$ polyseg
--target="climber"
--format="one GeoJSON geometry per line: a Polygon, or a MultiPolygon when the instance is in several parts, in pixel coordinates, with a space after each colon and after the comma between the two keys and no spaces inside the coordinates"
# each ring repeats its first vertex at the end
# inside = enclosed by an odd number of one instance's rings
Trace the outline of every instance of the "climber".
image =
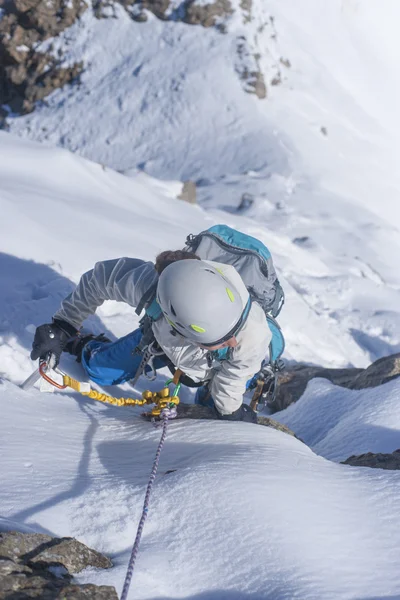
{"type": "Polygon", "coordinates": [[[253,301],[238,271],[231,265],[203,259],[187,250],[161,252],[154,263],[131,258],[122,258],[100,262],[82,276],[76,288],[63,302],[50,324],[41,325],[36,329],[31,356],[32,360],[49,358],[50,353],[59,362],[62,351],[70,352],[81,362],[91,380],[101,385],[112,385],[132,380],[142,365],[142,371],[166,366],[183,371],[183,383],[199,387],[195,401],[215,408],[218,417],[225,420],[257,421],[256,413],[242,401],[249,381],[261,368],[268,353],[272,335],[262,307],[253,301]],[[79,330],[84,320],[106,300],[124,302],[135,308],[141,307],[150,289],[155,295],[148,301],[146,313],[147,327],[142,326],[113,343],[103,336],[86,335],[79,330]],[[149,364],[143,363],[143,357],[148,349],[149,364]],[[155,306],[157,315],[150,314],[155,306]]]}

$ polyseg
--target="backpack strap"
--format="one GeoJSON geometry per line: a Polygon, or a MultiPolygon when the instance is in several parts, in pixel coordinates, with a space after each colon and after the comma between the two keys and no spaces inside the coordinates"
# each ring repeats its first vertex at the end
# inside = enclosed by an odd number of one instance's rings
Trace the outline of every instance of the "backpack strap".
{"type": "Polygon", "coordinates": [[[136,347],[134,351],[135,354],[141,354],[155,341],[155,337],[152,328],[153,323],[157,321],[162,315],[162,311],[156,299],[157,281],[145,293],[142,297],[135,311],[139,315],[145,308],[145,314],[139,322],[140,329],[142,330],[142,337],[139,343],[136,347]]]}
{"type": "Polygon", "coordinates": [[[275,296],[272,304],[269,309],[269,311],[273,317],[277,317],[279,314],[284,304],[285,300],[285,296],[282,287],[276,278],[275,285],[275,296]]]}
{"type": "Polygon", "coordinates": [[[155,299],[156,297],[156,293],[158,282],[159,281],[157,281],[145,292],[139,302],[135,311],[137,315],[140,315],[143,309],[148,309],[155,299]]]}
{"type": "Polygon", "coordinates": [[[268,315],[266,316],[267,322],[272,335],[271,341],[269,347],[269,364],[274,368],[281,370],[281,366],[282,362],[280,358],[284,351],[285,347],[285,341],[280,327],[276,320],[272,316],[268,315]]]}

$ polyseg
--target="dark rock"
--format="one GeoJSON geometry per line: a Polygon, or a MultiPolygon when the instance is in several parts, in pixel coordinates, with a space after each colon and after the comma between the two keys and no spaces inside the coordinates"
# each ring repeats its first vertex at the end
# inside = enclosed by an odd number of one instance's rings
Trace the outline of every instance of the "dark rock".
{"type": "Polygon", "coordinates": [[[349,465],[392,470],[400,470],[400,448],[392,453],[387,454],[379,453],[366,453],[358,456],[353,455],[341,463],[349,465]]]}
{"type": "Polygon", "coordinates": [[[259,71],[253,71],[248,74],[247,80],[247,84],[250,89],[246,90],[253,93],[260,99],[265,99],[267,96],[267,89],[265,83],[263,74],[259,71]]]}
{"type": "Polygon", "coordinates": [[[252,0],[241,0],[240,4],[240,8],[241,8],[244,14],[244,23],[250,22],[251,21],[252,11],[252,0]]]}
{"type": "Polygon", "coordinates": [[[260,69],[259,59],[259,55],[252,52],[245,36],[241,35],[236,39],[236,47],[237,61],[235,69],[239,77],[243,83],[244,91],[255,94],[260,99],[265,99],[267,96],[267,89],[265,83],[264,77],[260,69]]]}
{"type": "Polygon", "coordinates": [[[400,352],[377,360],[366,369],[362,370],[354,379],[350,387],[352,389],[363,389],[371,387],[375,387],[383,384],[396,378],[400,375],[400,352]]]}
{"type": "Polygon", "coordinates": [[[142,8],[150,10],[157,17],[162,20],[168,20],[167,12],[170,6],[170,0],[142,0],[141,4],[142,8]]]}
{"type": "Polygon", "coordinates": [[[238,212],[244,212],[252,207],[254,203],[254,196],[251,194],[246,192],[242,194],[241,198],[240,203],[237,209],[238,212]]]}
{"type": "Polygon", "coordinates": [[[282,410],[299,399],[303,394],[310,380],[317,377],[322,377],[337,385],[345,387],[349,387],[355,376],[360,373],[363,369],[329,369],[321,367],[317,367],[301,364],[299,364],[294,367],[291,367],[278,374],[278,381],[277,390],[274,401],[267,405],[275,412],[282,410]]]}
{"type": "Polygon", "coordinates": [[[22,114],[32,111],[36,102],[44,98],[53,91],[76,79],[82,69],[82,64],[78,63],[66,68],[60,66],[61,56],[57,59],[50,54],[35,51],[36,44],[60,33],[75,22],[88,6],[83,0],[9,0],[4,6],[4,13],[0,23],[0,105],[7,105],[13,113],[22,114]]]}
{"type": "Polygon", "coordinates": [[[281,84],[282,82],[281,75],[279,72],[271,81],[271,85],[273,86],[277,86],[281,84]]]}
{"type": "Polygon", "coordinates": [[[215,25],[220,18],[229,16],[233,13],[233,9],[229,0],[217,0],[213,3],[202,5],[204,4],[196,4],[196,0],[188,0],[185,4],[185,13],[182,19],[184,22],[193,25],[201,25],[205,27],[210,27],[215,25]]]}
{"type": "MultiPolygon", "coordinates": [[[[86,584],[82,585],[68,585],[63,587],[61,593],[56,598],[60,600],[118,600],[118,596],[114,587],[110,586],[98,586],[91,584],[86,584]]],[[[49,595],[49,599],[55,597],[49,595]]]]}
{"type": "Polygon", "coordinates": [[[310,240],[309,236],[300,236],[302,237],[297,237],[292,240],[293,243],[300,246],[309,245],[310,241],[310,240]]]}
{"type": "MultiPolygon", "coordinates": [[[[56,58],[49,52],[45,54],[36,50],[37,45],[47,39],[56,36],[76,22],[88,7],[86,0],[0,0],[3,12],[0,22],[0,106],[4,106],[15,114],[25,114],[34,110],[36,103],[44,99],[53,91],[77,80],[83,69],[83,64],[79,62],[67,67],[61,66],[62,54],[56,58]]],[[[133,19],[140,22],[147,20],[146,11],[151,11],[158,19],[180,21],[191,25],[214,26],[224,32],[224,22],[233,12],[230,0],[215,0],[207,4],[193,0],[183,0],[178,9],[171,10],[171,0],[117,0],[126,10],[133,19]]],[[[257,60],[253,68],[245,68],[240,75],[245,82],[245,90],[261,99],[266,97],[267,91],[263,75],[258,69],[257,60]]],[[[92,5],[95,16],[99,18],[117,17],[113,0],[94,0],[92,5]]],[[[251,18],[252,0],[240,0],[245,22],[251,18]]],[[[0,127],[7,127],[6,115],[0,114],[0,127]]]]}
{"type": "Polygon", "coordinates": [[[87,8],[86,3],[82,0],[11,0],[9,6],[18,17],[19,22],[26,31],[32,29],[38,32],[41,40],[57,35],[65,29],[73,24],[76,20],[87,8]]]}
{"type": "Polygon", "coordinates": [[[351,389],[357,390],[379,386],[399,376],[400,374],[400,354],[395,354],[390,356],[381,358],[365,369],[350,368],[332,369],[301,364],[289,368],[279,374],[278,381],[277,392],[274,401],[268,405],[274,412],[282,410],[300,398],[304,392],[309,381],[314,378],[319,377],[327,379],[336,385],[351,389]]]}
{"type": "Polygon", "coordinates": [[[0,533],[0,556],[9,558],[14,561],[21,561],[29,566],[38,563],[43,567],[51,565],[55,563],[63,566],[71,573],[77,573],[90,566],[101,568],[110,568],[112,565],[111,561],[103,555],[89,548],[73,538],[53,538],[50,536],[42,534],[25,534],[27,533],[11,532],[0,533]]]}
{"type": "Polygon", "coordinates": [[[291,64],[289,60],[287,59],[285,59],[281,57],[280,59],[280,63],[287,68],[291,68],[291,64]]]}
{"type": "MultiPolygon", "coordinates": [[[[194,419],[219,420],[215,410],[211,408],[196,404],[190,404],[180,403],[177,407],[178,416],[175,418],[182,419],[194,419]]],[[[295,437],[297,437],[291,430],[284,425],[268,417],[258,416],[257,418],[258,424],[276,429],[284,432],[295,437]]],[[[149,418],[149,414],[143,414],[144,418],[149,418]]]]}
{"type": "Polygon", "coordinates": [[[53,538],[47,535],[40,534],[22,533],[14,531],[0,534],[0,600],[26,600],[32,598],[39,598],[43,600],[63,599],[80,600],[90,599],[103,600],[119,600],[115,588],[107,586],[96,586],[91,584],[77,585],[72,582],[72,576],[67,567],[73,572],[77,572],[88,566],[95,566],[101,568],[112,566],[109,559],[85,546],[72,538],[53,538]]]}

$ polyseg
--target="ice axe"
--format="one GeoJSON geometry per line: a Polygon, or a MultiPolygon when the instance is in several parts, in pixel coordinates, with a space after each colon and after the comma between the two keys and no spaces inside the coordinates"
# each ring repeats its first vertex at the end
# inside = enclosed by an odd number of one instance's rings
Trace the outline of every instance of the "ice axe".
{"type": "Polygon", "coordinates": [[[20,389],[26,391],[33,387],[42,377],[42,373],[52,369],[51,368],[55,365],[56,361],[54,355],[50,353],[46,358],[39,361],[39,366],[34,371],[23,383],[19,385],[20,389]]]}

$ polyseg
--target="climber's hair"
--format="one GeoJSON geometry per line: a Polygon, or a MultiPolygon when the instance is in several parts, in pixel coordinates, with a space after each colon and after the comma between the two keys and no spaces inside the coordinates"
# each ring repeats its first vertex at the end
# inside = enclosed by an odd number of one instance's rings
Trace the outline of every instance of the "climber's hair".
{"type": "Polygon", "coordinates": [[[183,250],[178,250],[174,251],[169,250],[161,252],[156,258],[155,265],[156,272],[160,275],[166,267],[175,262],[186,259],[193,259],[202,260],[195,253],[183,250]]]}

